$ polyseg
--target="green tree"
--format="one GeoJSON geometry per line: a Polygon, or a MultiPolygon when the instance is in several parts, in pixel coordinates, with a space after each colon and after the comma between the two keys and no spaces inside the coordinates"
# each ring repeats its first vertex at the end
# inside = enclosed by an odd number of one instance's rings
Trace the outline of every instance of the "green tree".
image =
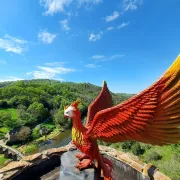
{"type": "Polygon", "coordinates": [[[64,110],[58,109],[60,110],[57,110],[54,114],[54,123],[57,124],[58,124],[62,127],[66,129],[70,128],[72,123],[70,119],[64,118],[64,110]]]}
{"type": "Polygon", "coordinates": [[[142,148],[138,142],[136,142],[132,145],[131,149],[132,153],[137,156],[138,156],[144,153],[145,151],[146,150],[142,148]]]}
{"type": "Polygon", "coordinates": [[[61,104],[62,96],[58,95],[54,97],[53,100],[53,108],[55,109],[59,109],[61,104]]]}
{"type": "Polygon", "coordinates": [[[17,135],[19,141],[25,142],[26,141],[30,138],[31,133],[31,129],[30,128],[26,126],[22,126],[19,131],[17,135]]]}
{"type": "Polygon", "coordinates": [[[47,136],[49,132],[48,130],[49,129],[44,126],[41,126],[39,131],[40,135],[45,137],[45,142],[47,140],[47,136]]]}
{"type": "Polygon", "coordinates": [[[32,116],[36,118],[37,121],[41,121],[46,119],[48,116],[49,115],[48,110],[48,109],[43,107],[45,106],[41,103],[35,102],[29,106],[27,110],[27,112],[31,114],[32,116]]]}
{"type": "Polygon", "coordinates": [[[1,112],[0,115],[0,127],[7,127],[11,129],[18,126],[19,125],[17,121],[15,121],[17,120],[13,118],[10,112],[1,112]]]}
{"type": "Polygon", "coordinates": [[[132,145],[136,142],[132,141],[125,141],[121,143],[121,148],[122,146],[123,151],[125,151],[125,152],[131,149],[132,145]]]}
{"type": "Polygon", "coordinates": [[[7,108],[8,106],[8,105],[7,101],[2,100],[1,102],[0,100],[0,108],[7,108]]]}
{"type": "Polygon", "coordinates": [[[41,137],[40,131],[40,127],[37,127],[33,129],[32,134],[33,139],[37,139],[41,137]]]}

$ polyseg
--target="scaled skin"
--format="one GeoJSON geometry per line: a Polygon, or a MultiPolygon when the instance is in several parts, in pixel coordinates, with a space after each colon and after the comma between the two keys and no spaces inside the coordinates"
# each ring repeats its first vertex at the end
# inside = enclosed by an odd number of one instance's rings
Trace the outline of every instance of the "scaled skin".
{"type": "Polygon", "coordinates": [[[72,119],[73,123],[72,134],[72,139],[77,148],[85,154],[85,155],[76,154],[77,158],[81,160],[88,157],[85,161],[81,162],[77,165],[77,168],[83,169],[89,166],[95,158],[98,163],[98,168],[103,170],[104,178],[106,180],[112,180],[111,172],[112,170],[112,163],[107,159],[100,155],[97,143],[97,140],[113,143],[114,142],[121,142],[127,140],[133,140],[156,145],[163,145],[175,143],[180,143],[180,128],[179,130],[180,122],[180,55],[161,78],[148,88],[121,104],[112,107],[112,98],[105,82],[100,94],[89,107],[86,125],[84,127],[81,122],[81,116],[77,107],[79,102],[77,101],[73,103],[69,107],[65,109],[64,115],[72,119]]]}

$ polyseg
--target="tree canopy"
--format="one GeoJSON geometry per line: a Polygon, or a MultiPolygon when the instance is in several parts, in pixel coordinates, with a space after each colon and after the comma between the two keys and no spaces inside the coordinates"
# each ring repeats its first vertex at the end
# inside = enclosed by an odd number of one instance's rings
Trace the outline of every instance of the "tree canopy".
{"type": "MultiPolygon", "coordinates": [[[[69,105],[78,98],[83,102],[78,106],[83,116],[86,116],[88,107],[91,102],[96,98],[101,90],[101,87],[96,86],[89,83],[83,83],[61,82],[53,80],[23,80],[21,81],[1,83],[0,84],[0,127],[4,127],[13,128],[21,125],[25,125],[32,126],[40,123],[50,118],[54,123],[62,126],[69,127],[69,122],[64,120],[63,116],[63,112],[64,106],[69,105]],[[17,109],[17,118],[13,117],[9,111],[7,112],[1,111],[3,109],[12,109],[17,109]]],[[[133,95],[129,94],[116,94],[112,93],[113,100],[115,104],[119,103],[127,99],[133,95]]]]}

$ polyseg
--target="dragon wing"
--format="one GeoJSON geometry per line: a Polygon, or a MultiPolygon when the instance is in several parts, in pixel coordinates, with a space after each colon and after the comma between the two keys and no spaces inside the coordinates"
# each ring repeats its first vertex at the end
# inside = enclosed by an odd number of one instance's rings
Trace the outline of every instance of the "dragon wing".
{"type": "Polygon", "coordinates": [[[153,144],[161,145],[180,142],[180,55],[171,66],[160,79],[156,81],[153,85],[123,103],[111,108],[106,109],[101,111],[96,114],[91,124],[91,126],[87,132],[87,136],[107,142],[119,142],[127,140],[134,140],[146,143],[153,144]]]}
{"type": "Polygon", "coordinates": [[[101,91],[97,98],[92,102],[88,108],[88,114],[87,116],[86,127],[90,127],[92,121],[97,112],[101,111],[102,110],[107,108],[112,107],[112,97],[108,89],[107,84],[104,80],[102,89],[101,91]]]}

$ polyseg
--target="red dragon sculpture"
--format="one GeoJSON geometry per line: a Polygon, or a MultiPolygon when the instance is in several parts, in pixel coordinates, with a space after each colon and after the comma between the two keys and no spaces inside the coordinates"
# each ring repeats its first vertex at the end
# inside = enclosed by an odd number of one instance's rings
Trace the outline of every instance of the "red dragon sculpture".
{"type": "Polygon", "coordinates": [[[72,132],[72,138],[73,142],[78,149],[84,153],[84,155],[79,153],[75,155],[80,161],[76,166],[79,170],[86,168],[91,164],[93,160],[97,160],[99,169],[102,169],[105,180],[112,180],[111,171],[113,167],[111,161],[101,155],[98,148],[97,140],[113,143],[116,142],[121,142],[127,140],[133,140],[156,145],[163,145],[180,142],[180,55],[178,57],[168,70],[166,71],[164,75],[151,86],[140,93],[120,104],[112,107],[112,98],[105,82],[99,95],[89,107],[86,125],[84,127],[81,121],[81,116],[78,106],[79,101],[72,103],[69,107],[65,108],[64,116],[71,118],[73,123],[72,132]]]}

